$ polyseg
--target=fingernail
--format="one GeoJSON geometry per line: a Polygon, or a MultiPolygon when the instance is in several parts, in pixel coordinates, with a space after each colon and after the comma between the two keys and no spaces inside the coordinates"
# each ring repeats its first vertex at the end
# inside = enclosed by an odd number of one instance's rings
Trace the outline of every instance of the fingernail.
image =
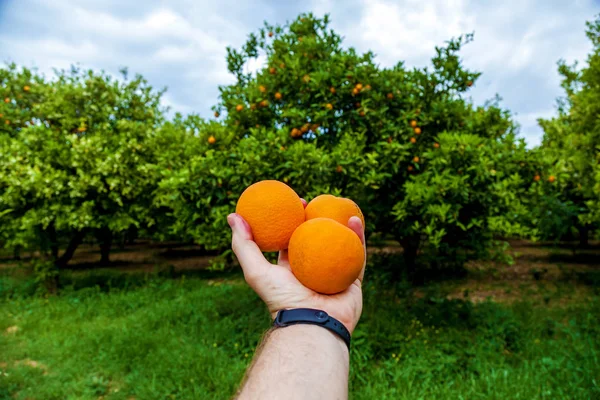
{"type": "Polygon", "coordinates": [[[229,214],[227,217],[227,221],[231,229],[234,229],[235,223],[236,217],[235,219],[235,214],[229,214]]]}

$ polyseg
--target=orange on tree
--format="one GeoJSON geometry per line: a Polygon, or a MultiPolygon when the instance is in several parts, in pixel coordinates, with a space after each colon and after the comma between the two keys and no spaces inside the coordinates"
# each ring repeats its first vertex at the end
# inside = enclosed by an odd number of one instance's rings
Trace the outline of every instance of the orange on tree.
{"type": "Polygon", "coordinates": [[[4,101],[5,103],[9,103],[10,102],[10,98],[5,98],[4,101]]]}
{"type": "Polygon", "coordinates": [[[301,135],[301,133],[299,129],[295,128],[294,127],[291,131],[291,136],[295,138],[296,137],[302,136],[301,135]]]}
{"type": "Polygon", "coordinates": [[[280,92],[276,92],[274,96],[276,100],[281,100],[282,98],[282,94],[280,92]]]}
{"type": "Polygon", "coordinates": [[[355,87],[354,89],[353,87],[352,94],[355,95],[359,94],[359,90],[355,87]]]}
{"type": "Polygon", "coordinates": [[[327,103],[325,107],[329,110],[333,110],[333,105],[331,103],[327,103]]]}
{"type": "Polygon", "coordinates": [[[418,140],[414,137],[411,137],[410,139],[410,143],[415,144],[417,141],[418,140]]]}
{"type": "Polygon", "coordinates": [[[262,100],[260,103],[261,106],[263,107],[267,107],[269,104],[268,100],[262,100]]]}
{"type": "Polygon", "coordinates": [[[371,90],[371,85],[367,84],[364,88],[364,90],[371,90]]]}
{"type": "Polygon", "coordinates": [[[244,106],[242,104],[238,104],[236,107],[236,111],[240,112],[241,111],[243,110],[244,106]]]}
{"type": "Polygon", "coordinates": [[[416,120],[411,120],[410,122],[410,126],[413,128],[417,127],[418,124],[416,120]]]}
{"type": "Polygon", "coordinates": [[[275,74],[276,73],[276,69],[273,67],[272,66],[269,70],[270,75],[271,74],[275,74]]]}
{"type": "Polygon", "coordinates": [[[422,134],[420,133],[422,132],[420,127],[415,127],[414,129],[414,133],[418,135],[422,134]]]}
{"type": "Polygon", "coordinates": [[[407,168],[408,171],[411,172],[415,169],[414,168],[412,165],[409,165],[407,168]]]}
{"type": "Polygon", "coordinates": [[[216,138],[212,135],[208,138],[208,143],[210,144],[214,144],[216,142],[216,138]]]}
{"type": "Polygon", "coordinates": [[[294,231],[289,244],[288,255],[292,272],[301,283],[308,288],[323,294],[332,294],[341,292],[348,288],[358,277],[364,266],[365,258],[363,245],[356,233],[346,226],[332,219],[326,218],[316,218],[305,222],[294,231]]]}
{"type": "Polygon", "coordinates": [[[392,100],[394,97],[393,93],[389,92],[391,93],[387,93],[386,97],[388,98],[386,99],[392,100]]]}
{"type": "Polygon", "coordinates": [[[278,251],[286,249],[293,233],[305,220],[304,207],[299,197],[294,190],[282,182],[273,180],[266,180],[252,184],[241,195],[236,206],[236,213],[242,216],[251,228],[254,241],[262,251],[278,251]]]}
{"type": "Polygon", "coordinates": [[[220,115],[220,114],[218,111],[214,113],[214,115],[217,119],[220,115]]]}
{"type": "Polygon", "coordinates": [[[329,89],[332,94],[335,94],[336,92],[336,91],[335,87],[330,87],[330,89],[329,89]]]}
{"type": "Polygon", "coordinates": [[[418,156],[414,156],[416,157],[413,157],[413,162],[415,163],[419,163],[420,159],[418,156]]]}
{"type": "Polygon", "coordinates": [[[365,111],[361,110],[359,113],[360,116],[363,117],[366,115],[365,111]]]}
{"type": "Polygon", "coordinates": [[[556,178],[552,175],[551,174],[548,178],[548,182],[552,183],[555,182],[556,178]]]}
{"type": "Polygon", "coordinates": [[[259,91],[262,93],[265,93],[267,90],[265,86],[264,85],[260,85],[259,87],[259,91]]]}
{"type": "Polygon", "coordinates": [[[467,84],[468,87],[470,87],[474,84],[473,83],[472,81],[468,81],[467,84]]]}
{"type": "Polygon", "coordinates": [[[361,219],[364,228],[365,220],[362,212],[356,203],[350,199],[327,194],[323,194],[316,197],[309,202],[305,210],[306,216],[306,220],[310,220],[316,218],[330,218],[344,225],[348,225],[348,221],[353,215],[361,219]]]}
{"type": "Polygon", "coordinates": [[[303,76],[303,80],[306,84],[307,83],[310,81],[310,76],[307,74],[303,76]]]}
{"type": "Polygon", "coordinates": [[[536,174],[533,179],[537,182],[541,180],[541,176],[536,174]]]}
{"type": "Polygon", "coordinates": [[[5,124],[8,125],[10,125],[10,121],[9,120],[5,120],[5,124]]]}
{"type": "Polygon", "coordinates": [[[339,164],[336,168],[336,172],[339,173],[343,172],[343,167],[340,165],[339,164]]]}
{"type": "Polygon", "coordinates": [[[24,92],[25,91],[29,91],[30,90],[30,86],[26,85],[23,87],[24,92]]]}
{"type": "Polygon", "coordinates": [[[271,30],[268,34],[269,37],[273,37],[274,34],[271,30]]]}
{"type": "Polygon", "coordinates": [[[440,146],[440,144],[436,142],[436,143],[433,144],[434,148],[439,148],[440,146]]]}
{"type": "Polygon", "coordinates": [[[358,92],[359,91],[363,89],[363,85],[361,83],[357,83],[355,86],[355,88],[358,92]]]}
{"type": "Polygon", "coordinates": [[[310,124],[307,123],[303,125],[300,130],[303,134],[308,132],[310,128],[310,124]]]}

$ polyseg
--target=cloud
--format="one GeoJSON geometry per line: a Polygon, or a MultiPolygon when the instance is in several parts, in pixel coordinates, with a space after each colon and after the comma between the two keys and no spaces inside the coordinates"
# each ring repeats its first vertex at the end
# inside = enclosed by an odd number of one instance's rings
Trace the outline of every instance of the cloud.
{"type": "MultiPolygon", "coordinates": [[[[464,33],[475,32],[475,41],[464,48],[462,55],[465,67],[484,72],[470,93],[474,101],[480,103],[498,94],[504,99],[503,105],[513,111],[521,127],[521,133],[531,145],[539,143],[542,134],[535,120],[540,116],[552,116],[556,97],[561,94],[555,63],[560,59],[583,61],[591,48],[584,34],[584,23],[600,11],[600,3],[595,0],[507,0],[503,2],[483,2],[476,0],[366,0],[283,2],[260,0],[254,2],[191,0],[147,0],[142,3],[131,0],[0,0],[0,60],[10,60],[48,72],[54,67],[68,68],[72,63],[117,74],[120,67],[127,66],[132,73],[142,73],[156,88],[169,87],[164,102],[176,111],[197,112],[206,117],[213,115],[209,108],[218,101],[218,85],[232,83],[234,78],[226,71],[226,46],[240,48],[249,33],[261,28],[264,18],[272,23],[283,23],[296,17],[298,13],[313,11],[316,15],[331,14],[333,28],[345,38],[344,45],[362,51],[372,50],[381,66],[391,66],[402,60],[410,67],[428,66],[436,45],[464,33]]],[[[262,56],[246,65],[247,71],[256,71],[266,60],[262,56]]]]}

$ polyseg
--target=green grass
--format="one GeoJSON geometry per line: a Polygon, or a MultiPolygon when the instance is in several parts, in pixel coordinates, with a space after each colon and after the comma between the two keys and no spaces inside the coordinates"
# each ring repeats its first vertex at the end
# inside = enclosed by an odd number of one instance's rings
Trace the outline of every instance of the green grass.
{"type": "MultiPolygon", "coordinates": [[[[184,399],[224,399],[233,395],[263,331],[269,326],[269,318],[261,302],[236,274],[224,280],[204,277],[149,277],[89,272],[65,279],[67,287],[60,296],[46,298],[34,294],[35,286],[25,279],[0,277],[0,347],[0,399],[184,399]],[[5,333],[8,327],[19,327],[17,333],[5,333]]],[[[599,399],[600,302],[597,297],[586,303],[554,308],[534,307],[526,301],[508,306],[487,302],[476,305],[462,300],[448,301],[432,288],[421,298],[412,297],[408,288],[383,284],[384,279],[371,279],[365,288],[365,312],[354,337],[351,361],[351,399],[599,399]]]]}

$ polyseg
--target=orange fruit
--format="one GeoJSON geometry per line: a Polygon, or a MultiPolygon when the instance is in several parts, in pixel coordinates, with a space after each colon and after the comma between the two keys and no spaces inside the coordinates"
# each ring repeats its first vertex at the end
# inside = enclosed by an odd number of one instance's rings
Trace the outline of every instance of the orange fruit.
{"type": "Polygon", "coordinates": [[[364,117],[366,113],[364,113],[366,112],[361,110],[359,113],[360,116],[363,117],[364,117]]]}
{"type": "Polygon", "coordinates": [[[343,167],[339,165],[336,167],[336,172],[339,173],[343,172],[343,167]]]}
{"type": "Polygon", "coordinates": [[[305,124],[301,127],[300,132],[303,133],[303,134],[308,132],[310,128],[310,124],[306,123],[308,124],[305,124]]]}
{"type": "Polygon", "coordinates": [[[556,178],[552,175],[551,174],[548,178],[548,182],[552,183],[555,182],[556,178]]]}
{"type": "Polygon", "coordinates": [[[23,87],[24,92],[25,91],[29,91],[30,90],[30,86],[27,85],[23,87]]]}
{"type": "Polygon", "coordinates": [[[307,83],[310,81],[310,77],[308,74],[303,76],[303,80],[306,84],[307,83]]]}
{"type": "Polygon", "coordinates": [[[353,96],[354,95],[357,95],[359,92],[360,91],[356,88],[355,87],[352,91],[353,96]]]}
{"type": "Polygon", "coordinates": [[[8,125],[10,125],[10,121],[9,120],[5,120],[5,124],[8,125]]]}
{"type": "Polygon", "coordinates": [[[413,162],[415,163],[419,163],[420,160],[418,156],[416,156],[413,158],[413,162]]]}
{"type": "Polygon", "coordinates": [[[417,127],[414,128],[414,133],[418,135],[422,134],[421,133],[421,128],[417,127]]]}
{"type": "Polygon", "coordinates": [[[301,133],[299,129],[295,128],[293,128],[291,132],[291,136],[295,138],[296,137],[302,136],[301,135],[301,133]]]}
{"type": "Polygon", "coordinates": [[[210,144],[214,144],[216,142],[216,138],[215,137],[211,135],[208,139],[208,143],[210,144]]]}
{"type": "Polygon", "coordinates": [[[410,139],[410,143],[415,144],[417,141],[415,137],[411,137],[410,139]]]}
{"type": "Polygon", "coordinates": [[[540,175],[535,175],[534,177],[534,181],[540,181],[541,178],[540,175]]]}
{"type": "Polygon", "coordinates": [[[269,37],[273,37],[274,34],[271,30],[268,34],[269,37]]]}
{"type": "Polygon", "coordinates": [[[411,172],[413,171],[414,167],[411,165],[410,164],[407,168],[408,171],[411,172]]]}
{"type": "Polygon", "coordinates": [[[363,85],[361,83],[357,83],[355,86],[355,88],[359,91],[363,89],[363,85]]]}
{"type": "Polygon", "coordinates": [[[238,104],[236,107],[236,111],[240,112],[241,111],[242,111],[244,107],[243,106],[242,104],[238,104]]]}
{"type": "Polygon", "coordinates": [[[365,222],[363,214],[357,204],[353,201],[347,198],[332,196],[334,195],[324,194],[316,197],[308,204],[305,210],[307,220],[318,218],[330,218],[346,226],[350,217],[355,216],[360,218],[364,226],[365,222]]]}
{"type": "Polygon", "coordinates": [[[434,145],[434,148],[439,148],[440,146],[440,144],[438,143],[434,143],[433,147],[434,145]]]}
{"type": "Polygon", "coordinates": [[[329,89],[332,94],[335,94],[336,93],[336,89],[334,87],[330,87],[330,89],[329,89]]]}
{"type": "Polygon", "coordinates": [[[388,93],[387,95],[387,99],[392,100],[394,97],[393,93],[388,93]]]}
{"type": "Polygon", "coordinates": [[[236,208],[236,213],[242,216],[251,227],[254,240],[262,251],[279,251],[287,248],[292,234],[305,220],[304,208],[300,199],[293,189],[282,182],[274,180],[265,180],[253,184],[246,189],[239,198],[236,208]]]}
{"type": "Polygon", "coordinates": [[[219,112],[215,112],[214,115],[217,119],[220,115],[220,113],[219,112]]]}
{"type": "Polygon", "coordinates": [[[266,88],[264,85],[260,85],[259,87],[259,91],[262,93],[265,93],[267,89],[266,88]]]}
{"type": "Polygon", "coordinates": [[[264,100],[262,101],[261,101],[260,105],[263,107],[267,107],[269,104],[268,100],[264,100]]]}
{"type": "Polygon", "coordinates": [[[10,102],[10,98],[5,98],[4,101],[5,103],[9,103],[10,102]]]}
{"type": "Polygon", "coordinates": [[[366,90],[371,90],[371,85],[367,84],[364,88],[366,90]]]}
{"type": "Polygon", "coordinates": [[[280,92],[276,92],[274,96],[276,100],[281,100],[282,98],[282,94],[280,92]]]}
{"type": "Polygon", "coordinates": [[[468,87],[470,87],[474,84],[473,83],[472,81],[468,81],[467,84],[468,87]]]}
{"type": "Polygon", "coordinates": [[[275,74],[276,73],[276,69],[273,67],[272,66],[269,70],[270,75],[271,74],[275,74]]]}
{"type": "Polygon", "coordinates": [[[358,277],[364,265],[365,259],[364,248],[357,234],[346,226],[328,218],[317,218],[305,222],[294,231],[289,244],[288,255],[292,272],[301,283],[308,288],[323,294],[332,294],[341,292],[348,288],[358,277]]]}
{"type": "Polygon", "coordinates": [[[415,120],[411,120],[410,122],[410,126],[413,128],[417,127],[417,121],[415,120]]]}
{"type": "Polygon", "coordinates": [[[330,103],[328,103],[327,102],[326,107],[328,110],[332,110],[333,109],[333,105],[330,103]]]}

